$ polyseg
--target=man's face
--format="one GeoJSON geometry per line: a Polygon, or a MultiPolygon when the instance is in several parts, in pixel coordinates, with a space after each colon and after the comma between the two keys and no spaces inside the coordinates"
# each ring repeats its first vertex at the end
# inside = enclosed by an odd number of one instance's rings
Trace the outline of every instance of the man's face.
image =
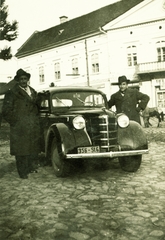
{"type": "Polygon", "coordinates": [[[25,75],[23,75],[19,77],[19,84],[22,88],[26,88],[27,86],[27,84],[29,80],[27,76],[25,75]]]}
{"type": "Polygon", "coordinates": [[[126,82],[122,82],[119,86],[120,91],[122,91],[122,92],[126,90],[128,88],[128,84],[126,82]]]}

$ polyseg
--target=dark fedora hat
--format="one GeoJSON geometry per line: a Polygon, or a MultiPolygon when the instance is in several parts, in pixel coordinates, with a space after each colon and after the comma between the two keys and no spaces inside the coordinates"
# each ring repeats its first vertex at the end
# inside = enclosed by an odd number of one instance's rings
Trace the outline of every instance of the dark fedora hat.
{"type": "Polygon", "coordinates": [[[118,81],[118,85],[119,85],[124,82],[129,83],[131,81],[127,79],[126,76],[119,76],[118,81]]]}
{"type": "Polygon", "coordinates": [[[20,70],[17,70],[16,75],[14,78],[17,82],[18,81],[21,75],[22,77],[24,75],[25,77],[26,75],[29,80],[31,76],[30,73],[28,73],[22,69],[18,69],[20,70]]]}

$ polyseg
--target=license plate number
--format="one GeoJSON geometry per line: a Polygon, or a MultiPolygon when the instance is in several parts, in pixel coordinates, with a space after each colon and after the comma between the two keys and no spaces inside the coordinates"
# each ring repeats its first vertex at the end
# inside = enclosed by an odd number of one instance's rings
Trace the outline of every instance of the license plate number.
{"type": "Polygon", "coordinates": [[[95,153],[99,153],[100,151],[100,147],[98,146],[93,146],[89,147],[79,147],[78,150],[78,154],[82,154],[95,153]]]}

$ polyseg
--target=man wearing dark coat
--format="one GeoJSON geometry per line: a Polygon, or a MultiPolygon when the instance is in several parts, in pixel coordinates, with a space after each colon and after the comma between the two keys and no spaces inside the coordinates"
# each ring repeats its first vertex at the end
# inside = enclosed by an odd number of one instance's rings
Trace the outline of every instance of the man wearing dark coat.
{"type": "Polygon", "coordinates": [[[4,98],[3,95],[10,89],[15,85],[18,83],[15,81],[15,79],[12,80],[7,83],[2,82],[4,83],[0,83],[0,126],[1,128],[2,117],[2,113],[3,99],[4,98]]]}
{"type": "Polygon", "coordinates": [[[28,178],[28,174],[37,170],[34,167],[34,161],[37,160],[40,149],[40,134],[39,119],[37,103],[37,94],[35,90],[27,84],[31,75],[23,70],[24,69],[19,69],[16,74],[14,79],[19,83],[6,92],[5,96],[2,111],[3,117],[10,125],[10,154],[15,156],[16,160],[16,164],[19,176],[24,179],[28,178]]]}
{"type": "Polygon", "coordinates": [[[128,88],[128,84],[130,80],[127,79],[126,76],[120,76],[118,79],[119,91],[113,94],[108,102],[109,109],[110,108],[113,106],[117,107],[116,108],[117,113],[124,113],[128,116],[130,120],[133,120],[139,123],[140,125],[140,117],[139,113],[140,111],[145,109],[150,98],[149,97],[149,96],[140,92],[136,89],[134,89],[128,88]]]}

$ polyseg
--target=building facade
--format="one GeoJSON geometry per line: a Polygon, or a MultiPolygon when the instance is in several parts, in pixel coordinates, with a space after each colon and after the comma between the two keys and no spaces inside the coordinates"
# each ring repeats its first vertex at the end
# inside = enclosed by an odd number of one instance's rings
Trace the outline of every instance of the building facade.
{"type": "Polygon", "coordinates": [[[59,25],[41,32],[36,32],[21,46],[16,55],[18,62],[18,66],[31,73],[31,85],[37,89],[47,88],[49,86],[72,86],[76,85],[81,86],[91,86],[100,89],[106,93],[108,98],[118,89],[117,82],[118,76],[125,75],[131,80],[130,86],[137,87],[143,92],[150,96],[149,107],[156,107],[161,106],[165,114],[165,6],[165,1],[161,0],[133,0],[129,2],[128,0],[122,0],[75,19],[69,20],[64,15],[59,25]]]}

